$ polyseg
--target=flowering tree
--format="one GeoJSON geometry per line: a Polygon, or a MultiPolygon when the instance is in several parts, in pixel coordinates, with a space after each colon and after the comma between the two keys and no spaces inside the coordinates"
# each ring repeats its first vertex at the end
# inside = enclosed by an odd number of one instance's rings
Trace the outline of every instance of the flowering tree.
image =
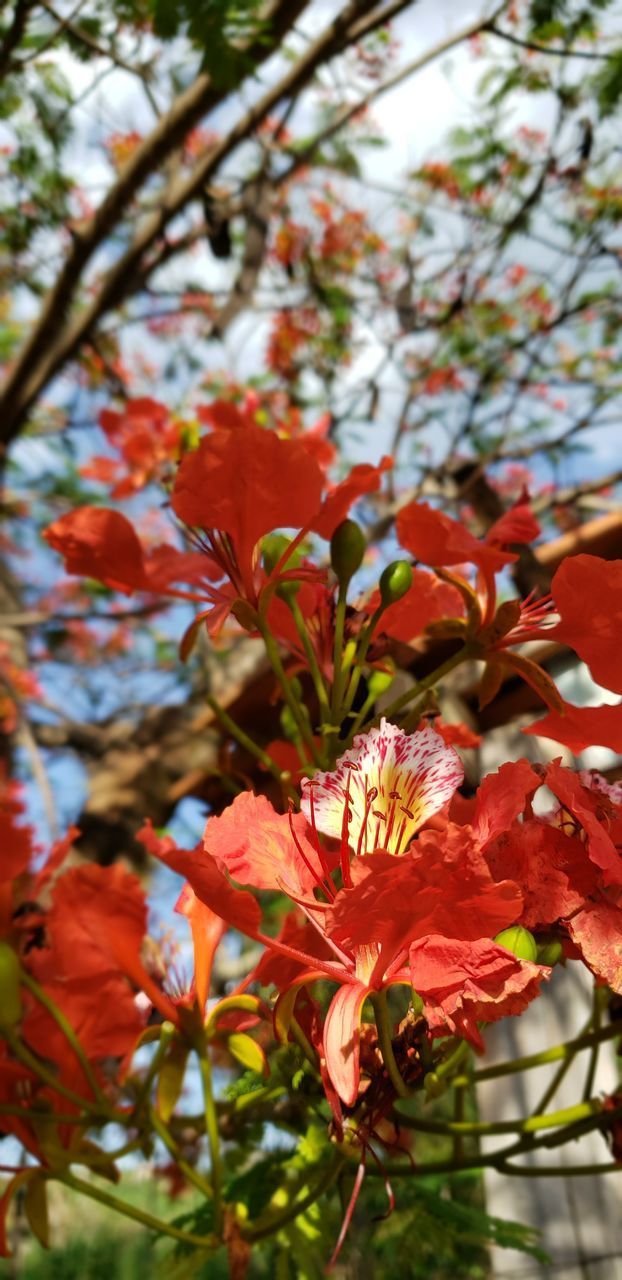
{"type": "Polygon", "coordinates": [[[489,1216],[461,1180],[486,1168],[521,1177],[525,1158],[596,1131],[611,1150],[589,1173],[620,1168],[622,1096],[594,1087],[599,1046],[622,1033],[622,794],[614,776],[583,769],[575,758],[591,745],[622,755],[618,636],[622,605],[618,470],[571,470],[572,450],[618,424],[619,375],[616,138],[613,125],[621,63],[605,6],[535,2],[494,6],[409,61],[402,60],[407,3],[349,4],[313,33],[314,5],[121,6],[118,12],[17,4],[5,25],[0,60],[13,124],[4,152],[13,193],[2,224],[8,255],[2,439],[8,455],[1,672],[5,739],[0,882],[0,1117],[15,1152],[1,1201],[2,1251],[16,1198],[40,1242],[49,1243],[48,1192],[54,1182],[132,1218],[169,1242],[168,1266],[227,1265],[230,1274],[319,1274],[388,1214],[374,1246],[381,1266],[395,1265],[394,1220],[421,1240],[412,1275],[426,1275],[435,1250],[454,1275],[466,1241],[539,1250],[530,1230],[489,1216]],[[395,187],[374,182],[367,153],[380,140],[368,108],[393,86],[465,40],[486,71],[479,123],[395,187]],[[579,1038],[495,1065],[481,1065],[489,1024],[525,1013],[559,966],[582,966],[594,983],[593,1017],[579,1038]],[[69,169],[80,105],[70,72],[86,54],[137,83],[150,126],[97,137],[105,157],[103,197],[69,169]],[[487,1123],[476,1110],[485,1081],[548,1063],[561,1063],[537,1112],[487,1123]],[[190,952],[149,923],[145,888],[127,864],[164,865],[180,877],[175,908],[188,927],[190,952]],[[180,1215],[161,1217],[112,1191],[127,1158],[148,1160],[182,1200],[180,1215]],[[21,811],[20,772],[41,792],[50,827],[78,819],[43,852],[21,811]],[[491,728],[524,717],[525,746],[482,772],[475,754],[491,728]],[[573,705],[558,689],[559,664],[581,661],[603,691],[600,706],[573,705]],[[181,796],[208,802],[206,829],[187,849],[166,830],[181,796]],[[260,335],[261,355],[246,368],[228,368],[227,334],[241,335],[246,316],[260,335]],[[89,767],[84,804],[72,801],[52,753],[69,749],[89,767]],[[589,1055],[584,1096],[554,1111],[561,1073],[583,1050],[589,1055]],[[546,130],[510,118],[539,94],[549,117],[546,130]],[[41,155],[28,154],[33,118],[41,132],[41,155]],[[555,484],[560,455],[573,480],[555,484]]]}

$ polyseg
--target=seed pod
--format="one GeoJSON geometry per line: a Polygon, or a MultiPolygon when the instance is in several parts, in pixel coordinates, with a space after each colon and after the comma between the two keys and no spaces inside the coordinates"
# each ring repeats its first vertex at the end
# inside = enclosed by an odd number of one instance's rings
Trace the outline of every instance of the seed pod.
{"type": "Polygon", "coordinates": [[[20,964],[17,954],[7,942],[0,942],[0,1029],[14,1027],[20,1020],[22,1016],[22,1004],[20,992],[20,964]]]}
{"type": "Polygon", "coordinates": [[[537,944],[532,934],[522,926],[516,925],[502,931],[495,937],[494,941],[520,959],[532,962],[537,962],[537,944]]]}
{"type": "Polygon", "coordinates": [[[331,566],[340,584],[345,587],[359,568],[362,562],[366,547],[366,542],[363,532],[358,524],[350,519],[346,519],[339,524],[332,535],[330,546],[331,566]]]}
{"type": "Polygon", "coordinates": [[[393,562],[386,567],[379,580],[379,587],[382,604],[385,608],[401,599],[407,592],[412,584],[412,567],[406,560],[399,560],[393,562]]]}

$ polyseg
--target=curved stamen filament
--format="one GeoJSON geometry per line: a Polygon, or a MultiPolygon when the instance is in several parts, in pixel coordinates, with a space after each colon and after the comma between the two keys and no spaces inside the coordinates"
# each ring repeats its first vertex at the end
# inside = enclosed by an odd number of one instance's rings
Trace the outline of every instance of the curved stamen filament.
{"type": "Polygon", "coordinates": [[[368,853],[368,820],[373,802],[377,799],[378,791],[377,787],[372,787],[366,792],[364,813],[357,844],[356,855],[361,856],[363,839],[365,843],[365,853],[368,853]]]}
{"type": "Polygon", "coordinates": [[[308,787],[309,793],[310,818],[315,850],[316,850],[327,884],[327,889],[330,897],[334,898],[335,892],[330,873],[330,869],[327,861],[325,852],[319,838],[316,823],[314,797],[314,787],[312,779],[308,787]]]}
{"type": "Polygon", "coordinates": [[[290,806],[288,817],[291,835],[297,851],[302,859],[307,869],[315,880],[317,887],[331,899],[335,897],[335,889],[329,879],[327,884],[306,855],[294,828],[292,807],[290,806]]]}

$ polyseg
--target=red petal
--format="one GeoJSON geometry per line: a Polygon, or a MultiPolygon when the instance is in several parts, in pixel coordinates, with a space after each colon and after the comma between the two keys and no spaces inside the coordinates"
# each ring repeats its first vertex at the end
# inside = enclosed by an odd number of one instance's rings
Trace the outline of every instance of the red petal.
{"type": "Polygon", "coordinates": [[[571,937],[578,946],[586,963],[595,976],[603,980],[617,993],[622,994],[622,912],[619,905],[602,899],[595,902],[586,904],[584,909],[570,920],[568,926],[571,937]]]}
{"type": "Polygon", "coordinates": [[[566,558],[554,575],[550,590],[562,621],[547,635],[569,645],[587,663],[596,682],[613,691],[622,694],[622,668],[620,662],[620,635],[622,631],[622,560],[613,561],[590,555],[582,554],[566,558]]]}
{"type": "Polygon", "coordinates": [[[291,824],[288,815],[277,814],[265,796],[257,796],[250,792],[241,792],[220,816],[208,819],[204,839],[205,845],[221,870],[227,872],[237,883],[262,890],[285,890],[294,896],[308,897],[322,876],[322,870],[315,850],[306,838],[307,824],[303,814],[292,815],[291,824]],[[317,873],[312,875],[299,849],[317,873]],[[298,847],[292,835],[292,827],[296,837],[298,847]]]}
{"type": "MultiPolygon", "coordinates": [[[[420,569],[414,568],[413,573],[413,582],[411,588],[401,600],[387,608],[382,616],[381,630],[388,635],[407,643],[419,635],[429,623],[446,618],[460,618],[464,616],[464,604],[459,592],[449,584],[442,582],[432,574],[420,569]]],[[[379,592],[369,602],[370,609],[374,609],[380,601],[379,592]]]]}
{"type": "Polygon", "coordinates": [[[113,589],[129,594],[136,590],[149,590],[149,585],[144,563],[143,548],[131,524],[120,512],[85,506],[60,518],[47,528],[44,535],[50,546],[65,557],[67,572],[95,578],[113,589]]]}
{"type": "Polygon", "coordinates": [[[329,1076],[339,1096],[346,1106],[353,1106],[357,1099],[360,1075],[360,1028],[362,1008],[370,989],[362,984],[349,984],[339,988],[331,1003],[327,1013],[324,1028],[324,1055],[329,1076]]]}
{"type": "Polygon", "coordinates": [[[483,844],[508,828],[524,809],[527,801],[541,785],[541,779],[525,758],[515,762],[510,762],[501,766],[497,772],[486,776],[478,789],[472,825],[477,839],[483,844]]]}
{"type": "Polygon", "coordinates": [[[543,771],[543,780],[560,802],[583,828],[586,833],[589,856],[593,863],[602,870],[605,884],[622,884],[622,858],[611,838],[598,818],[599,799],[598,794],[585,788],[576,775],[555,761],[543,771]]]}
{"type": "Polygon", "coordinates": [[[160,859],[186,879],[200,900],[231,926],[253,937],[257,934],[262,919],[259,905],[250,893],[234,888],[220,869],[214,857],[205,849],[199,846],[193,851],[177,848],[171,837],[159,838],[148,822],[137,836],[149,852],[160,859]]]}
{"type": "Polygon", "coordinates": [[[579,754],[589,746],[594,745],[606,747],[617,753],[622,753],[622,703],[614,705],[602,705],[594,707],[577,707],[565,702],[563,714],[552,711],[542,719],[522,730],[525,734],[534,735],[554,740],[569,748],[575,754],[579,754]]]}
{"type": "Polygon", "coordinates": [[[508,951],[486,938],[468,942],[449,940],[443,937],[429,936],[416,941],[410,948],[410,968],[413,987],[424,1001],[424,1013],[432,1030],[442,1033],[458,1032],[481,1049],[482,1043],[477,1026],[477,1021],[492,1022],[504,1017],[521,1013],[538,993],[541,980],[550,976],[550,970],[516,958],[508,951]]]}
{"type": "Polygon", "coordinates": [[[330,539],[335,529],[347,516],[352,506],[361,496],[377,491],[380,486],[382,474],[393,466],[393,459],[385,455],[377,466],[364,463],[354,467],[347,478],[335,487],[324,501],[311,526],[313,530],[325,539],[330,539]]]}
{"type": "Polygon", "coordinates": [[[301,528],[309,522],[319,507],[323,482],[322,472],[299,443],[280,439],[274,432],[249,424],[241,431],[218,430],[202,440],[197,450],[186,455],[180,466],[174,488],[172,506],[178,516],[189,526],[224,531],[233,539],[240,564],[245,571],[251,565],[255,546],[264,534],[279,528],[301,528]]]}
{"type": "Polygon", "coordinates": [[[518,885],[511,880],[495,884],[477,846],[466,831],[449,824],[444,832],[423,831],[416,842],[416,857],[408,853],[398,858],[381,852],[356,859],[352,865],[354,884],[351,889],[342,889],[326,916],[327,933],[338,945],[351,949],[373,943],[380,944],[386,970],[400,950],[416,938],[432,933],[454,938],[471,939],[493,934],[517,920],[521,913],[522,897],[518,885]]]}
{"type": "Polygon", "coordinates": [[[479,541],[468,530],[445,514],[424,503],[411,502],[398,513],[396,524],[398,538],[401,545],[423,563],[438,567],[458,565],[468,562],[478,565],[484,571],[493,573],[517,559],[514,554],[500,551],[479,541]]]}
{"type": "Polygon", "coordinates": [[[534,820],[515,824],[512,830],[503,833],[486,848],[486,860],[495,878],[504,879],[511,875],[520,885],[524,900],[524,908],[518,922],[530,929],[549,926],[569,916],[583,905],[586,895],[595,889],[596,869],[587,856],[584,844],[545,822],[534,820]]]}
{"type": "Polygon", "coordinates": [[[535,540],[541,532],[541,527],[535,517],[528,503],[519,500],[515,505],[506,512],[488,529],[485,540],[488,544],[496,546],[507,546],[513,544],[526,544],[535,540]]]}

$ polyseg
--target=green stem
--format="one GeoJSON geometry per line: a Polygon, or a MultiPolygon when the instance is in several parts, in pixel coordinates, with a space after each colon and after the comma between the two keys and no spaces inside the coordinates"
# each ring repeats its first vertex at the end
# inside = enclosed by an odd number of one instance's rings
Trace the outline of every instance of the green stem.
{"type": "Polygon", "coordinates": [[[288,602],[305,654],[316,693],[323,722],[328,725],[331,719],[331,713],[326,684],[318,663],[316,655],[309,637],[303,616],[296,598],[292,597],[288,602]]]}
{"type": "Polygon", "coordinates": [[[318,1056],[311,1043],[297,1019],[292,1016],[289,1026],[289,1031],[310,1064],[318,1074],[318,1056]]]}
{"type": "Polygon", "coordinates": [[[371,692],[365,700],[363,705],[353,720],[348,733],[349,738],[354,738],[366,720],[369,713],[373,707],[377,699],[377,695],[371,692]]]}
{"type": "Polygon", "coordinates": [[[410,1096],[410,1091],[402,1077],[394,1055],[392,1043],[392,1031],[387,1001],[386,992],[381,991],[371,996],[374,1010],[380,1048],[384,1064],[398,1097],[405,1098],[410,1096]]]}
{"type": "Polygon", "coordinates": [[[148,1103],[152,1086],[158,1074],[164,1057],[171,1042],[171,1035],[162,1035],[157,1049],[150,1063],[145,1076],[141,1082],[137,1092],[133,1107],[133,1113],[134,1117],[138,1116],[144,1107],[148,1103]]]}
{"type": "Polygon", "coordinates": [[[46,1010],[57,1024],[71,1047],[82,1069],[86,1079],[100,1107],[108,1109],[109,1105],[81,1043],[76,1033],[64,1014],[30,974],[23,970],[20,979],[23,984],[46,1010]]]}
{"type": "Polygon", "coordinates": [[[487,1122],[481,1121],[467,1121],[456,1117],[452,1120],[441,1121],[409,1116],[396,1110],[400,1125],[411,1130],[448,1137],[459,1136],[483,1136],[508,1133],[526,1134],[549,1128],[561,1127],[585,1118],[600,1115],[602,1108],[600,1101],[596,1099],[551,1113],[504,1121],[487,1122]]]}
{"type": "Polygon", "coordinates": [[[84,1116],[73,1113],[59,1113],[51,1109],[33,1108],[22,1107],[18,1105],[0,1104],[0,1116],[11,1116],[18,1117],[29,1123],[40,1121],[52,1121],[57,1124],[83,1126],[85,1122],[84,1116]]]}
{"type": "Polygon", "coordinates": [[[421,680],[411,688],[397,698],[377,716],[371,723],[372,727],[377,725],[382,717],[391,718],[404,708],[415,697],[418,703],[425,693],[436,685],[438,681],[458,666],[473,656],[472,651],[469,645],[465,645],[451,657],[426,677],[421,680]]]}
{"type": "MultiPolygon", "coordinates": [[[[600,1048],[600,1041],[596,1040],[591,1049],[582,1097],[585,1102],[592,1096],[597,1067],[600,1048]]],[[[602,1016],[602,1003],[603,989],[595,985],[593,996],[592,1024],[595,1032],[600,1031],[602,1016]]]]}
{"type": "Polygon", "coordinates": [[[272,1215],[263,1222],[259,1221],[256,1225],[242,1230],[243,1238],[250,1242],[256,1242],[278,1231],[305,1211],[325,1194],[337,1177],[345,1162],[344,1155],[340,1152],[312,1189],[298,1200],[294,1200],[291,1205],[279,1214],[272,1215]]]}
{"type": "Polygon", "coordinates": [[[478,1083],[491,1079],[528,1070],[573,1056],[578,1050],[591,1047],[595,1042],[603,1043],[622,1034],[622,1021],[618,1022],[602,1028],[598,1031],[579,1035],[575,1040],[554,1046],[539,1053],[528,1055],[473,1072],[472,1077],[456,1077],[452,1083],[459,1085],[469,1078],[478,1083]]]}
{"type": "Polygon", "coordinates": [[[547,1177],[561,1177],[594,1176],[616,1172],[622,1172],[622,1164],[614,1162],[615,1163],[600,1163],[579,1165],[549,1166],[515,1166],[509,1163],[503,1163],[498,1166],[499,1172],[507,1175],[530,1178],[547,1177]]]}
{"type": "Polygon", "coordinates": [[[460,1174],[488,1168],[496,1169],[500,1173],[521,1177],[553,1177],[592,1176],[617,1172],[622,1173],[622,1164],[616,1162],[599,1164],[552,1166],[518,1166],[507,1163],[498,1156],[481,1156],[457,1164],[451,1160],[426,1162],[415,1165],[393,1161],[383,1162],[381,1169],[370,1162],[366,1171],[366,1177],[408,1177],[415,1178],[447,1173],[460,1174]]]}
{"type": "Polygon", "coordinates": [[[285,1086],[280,1085],[272,1087],[259,1089],[240,1096],[231,1105],[231,1113],[235,1115],[259,1103],[263,1104],[279,1098],[288,1093],[285,1086]]]}
{"type": "Polygon", "coordinates": [[[139,1208],[110,1194],[97,1186],[78,1178],[69,1172],[59,1175],[55,1175],[55,1179],[77,1192],[97,1201],[116,1212],[137,1222],[155,1232],[166,1235],[181,1242],[205,1249],[214,1249],[218,1247],[219,1241],[212,1236],[200,1236],[193,1233],[183,1231],[139,1208]]]}
{"type": "Polygon", "coordinates": [[[361,677],[368,649],[376,627],[384,611],[385,606],[381,604],[375,611],[361,634],[354,661],[354,668],[343,706],[343,719],[347,716],[351,710],[361,677]]]}
{"type": "Polygon", "coordinates": [[[297,794],[291,784],[286,782],[287,775],[284,775],[279,767],[271,757],[260,747],[253,740],[220,705],[214,697],[208,694],[206,700],[221,724],[238,743],[258,760],[277,780],[289,793],[293,798],[297,798],[297,794]]]}
{"type": "Polygon", "coordinates": [[[166,1125],[157,1114],[156,1110],[151,1108],[149,1114],[151,1126],[160,1139],[186,1179],[198,1189],[207,1199],[211,1199],[213,1194],[213,1188],[192,1165],[185,1161],[174,1138],[166,1125]]]}
{"type": "Polygon", "coordinates": [[[263,619],[259,619],[257,625],[263,639],[268,658],[281,687],[284,697],[303,740],[310,753],[310,757],[316,765],[321,766],[323,762],[315,744],[308,722],[302,714],[297,700],[292,691],[290,682],[283,666],[278,646],[267,625],[263,619]]]}
{"type": "MultiPolygon", "coordinates": [[[[463,1040],[458,1045],[449,1055],[432,1068],[434,1073],[439,1079],[444,1079],[453,1074],[457,1067],[461,1065],[464,1060],[469,1054],[470,1048],[467,1042],[463,1040]]],[[[461,1077],[454,1082],[460,1088],[467,1081],[467,1077],[461,1077]]]]}
{"type": "Polygon", "coordinates": [[[341,719],[343,644],[345,624],[347,588],[340,584],[335,614],[335,626],[333,660],[333,681],[331,699],[332,723],[339,726],[341,719]]]}
{"type": "MultiPolygon", "coordinates": [[[[577,1052],[577,1049],[563,1059],[560,1066],[554,1074],[536,1106],[533,1113],[538,1114],[544,1112],[549,1103],[556,1093],[563,1080],[573,1064],[577,1052]]],[[[585,1025],[581,1034],[588,1034],[592,1026],[592,1014],[585,1025]]]]}
{"type": "Polygon", "coordinates": [[[197,1051],[203,1091],[206,1129],[210,1151],[212,1188],[214,1208],[214,1230],[219,1237],[222,1233],[223,1211],[222,1201],[223,1171],[220,1150],[220,1143],[217,1111],[212,1086],[211,1067],[208,1055],[207,1044],[199,1046],[197,1051]]]}
{"type": "Polygon", "coordinates": [[[465,1123],[464,1115],[465,1105],[465,1086],[455,1088],[454,1095],[454,1111],[453,1122],[455,1126],[453,1136],[453,1154],[455,1161],[460,1162],[464,1157],[464,1134],[460,1127],[465,1123]]]}
{"type": "Polygon", "coordinates": [[[49,1087],[76,1106],[83,1112],[88,1112],[91,1119],[95,1116],[122,1124],[127,1123],[127,1117],[109,1107],[102,1113],[102,1108],[99,1104],[95,1105],[66,1086],[23,1044],[11,1029],[3,1027],[2,1036],[7,1042],[13,1054],[31,1071],[35,1074],[49,1087]]]}

